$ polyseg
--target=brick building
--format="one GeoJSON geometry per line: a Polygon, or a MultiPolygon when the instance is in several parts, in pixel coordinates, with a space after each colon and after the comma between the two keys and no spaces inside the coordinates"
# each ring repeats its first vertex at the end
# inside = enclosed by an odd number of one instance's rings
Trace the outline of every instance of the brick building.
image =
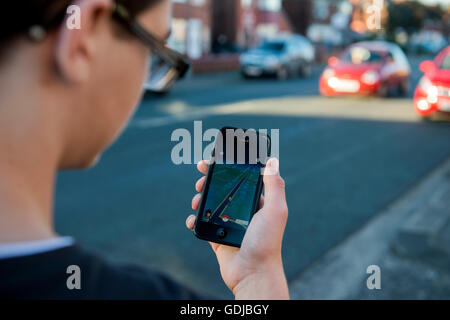
{"type": "Polygon", "coordinates": [[[199,72],[222,69],[235,68],[237,63],[237,53],[257,43],[262,39],[271,37],[281,32],[290,32],[292,28],[282,8],[282,0],[173,0],[173,33],[169,42],[170,46],[187,55],[193,62],[195,71],[199,72]]]}
{"type": "MultiPolygon", "coordinates": [[[[306,35],[309,27],[313,24],[319,24],[318,30],[323,33],[320,25],[329,27],[324,32],[329,35],[327,30],[334,29],[336,17],[342,16],[342,7],[347,3],[347,12],[353,6],[346,0],[190,0],[172,0],[174,5],[173,34],[169,42],[172,47],[185,54],[193,61],[194,72],[216,71],[237,68],[238,58],[238,53],[258,43],[263,39],[272,37],[280,33],[288,33],[292,32],[306,35]]],[[[345,20],[341,28],[348,29],[348,24],[345,20]]]]}

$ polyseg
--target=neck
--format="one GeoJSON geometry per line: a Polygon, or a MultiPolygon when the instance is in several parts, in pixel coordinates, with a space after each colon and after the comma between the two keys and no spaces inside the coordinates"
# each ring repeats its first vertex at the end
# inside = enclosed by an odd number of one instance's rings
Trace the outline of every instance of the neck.
{"type": "Polygon", "coordinates": [[[8,68],[2,69],[2,76],[0,80],[0,243],[37,240],[55,237],[53,229],[53,204],[54,182],[58,165],[58,136],[55,126],[56,121],[54,113],[56,107],[39,101],[52,101],[41,95],[37,89],[33,90],[36,85],[36,79],[22,75],[28,74],[26,70],[18,70],[22,67],[30,71],[31,66],[25,62],[20,66],[14,65],[14,72],[9,72],[8,68]]]}
{"type": "Polygon", "coordinates": [[[47,170],[43,171],[38,174],[34,170],[35,168],[22,171],[12,168],[6,171],[3,160],[0,164],[1,168],[0,173],[0,243],[38,240],[56,237],[53,230],[52,203],[54,174],[47,170]]]}

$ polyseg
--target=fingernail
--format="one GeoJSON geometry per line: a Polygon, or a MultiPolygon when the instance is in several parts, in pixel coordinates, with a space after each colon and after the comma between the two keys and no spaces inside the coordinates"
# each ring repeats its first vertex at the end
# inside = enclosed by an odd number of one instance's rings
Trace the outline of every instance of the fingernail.
{"type": "Polygon", "coordinates": [[[279,164],[278,159],[276,158],[270,158],[267,164],[269,168],[273,169],[278,170],[279,164]]]}
{"type": "Polygon", "coordinates": [[[267,172],[265,173],[271,175],[275,175],[278,173],[279,167],[279,163],[277,158],[270,158],[267,163],[266,166],[267,172]]]}

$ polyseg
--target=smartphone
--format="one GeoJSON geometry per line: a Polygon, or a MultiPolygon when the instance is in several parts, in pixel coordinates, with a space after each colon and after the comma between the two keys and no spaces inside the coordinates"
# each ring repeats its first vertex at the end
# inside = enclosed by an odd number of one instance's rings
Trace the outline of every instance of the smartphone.
{"type": "Polygon", "coordinates": [[[258,210],[258,206],[263,187],[263,171],[270,154],[271,141],[269,135],[252,129],[247,130],[230,127],[224,127],[219,132],[216,138],[202,194],[195,226],[194,233],[198,238],[205,240],[236,247],[240,247],[246,231],[254,214],[258,210]]]}

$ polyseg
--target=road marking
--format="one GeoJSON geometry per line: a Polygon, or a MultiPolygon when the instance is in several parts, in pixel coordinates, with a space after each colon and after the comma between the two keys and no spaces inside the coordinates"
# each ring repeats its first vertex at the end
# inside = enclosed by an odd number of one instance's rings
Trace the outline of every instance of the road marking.
{"type": "Polygon", "coordinates": [[[254,106],[248,101],[242,102],[230,104],[226,104],[212,107],[203,107],[199,110],[189,110],[189,109],[185,112],[178,114],[174,114],[166,116],[160,117],[153,117],[141,119],[141,118],[134,119],[130,122],[129,127],[134,127],[144,129],[167,126],[173,124],[183,122],[196,120],[205,118],[211,116],[230,114],[238,113],[252,110],[254,106]]]}
{"type": "Polygon", "coordinates": [[[269,98],[242,101],[234,103],[208,107],[195,108],[184,105],[180,105],[179,101],[168,104],[168,110],[173,113],[166,116],[143,118],[135,118],[130,122],[129,127],[133,128],[146,129],[158,127],[162,127],[178,123],[202,119],[214,116],[234,114],[249,114],[283,116],[310,116],[330,118],[335,117],[349,119],[359,119],[406,122],[414,122],[418,121],[418,117],[414,114],[411,99],[390,99],[388,104],[384,99],[370,98],[361,99],[355,98],[325,98],[318,96],[307,96],[305,97],[295,97],[269,98]]]}

